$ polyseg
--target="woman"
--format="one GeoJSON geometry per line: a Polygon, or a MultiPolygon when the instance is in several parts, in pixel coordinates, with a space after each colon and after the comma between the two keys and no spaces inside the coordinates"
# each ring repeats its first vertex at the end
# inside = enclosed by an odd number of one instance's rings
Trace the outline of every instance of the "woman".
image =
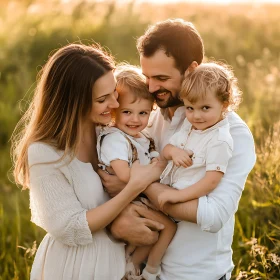
{"type": "Polygon", "coordinates": [[[123,191],[110,200],[108,195],[104,191],[97,172],[96,133],[96,124],[108,124],[111,119],[111,110],[118,107],[115,77],[113,75],[114,63],[111,57],[104,53],[100,48],[76,44],[72,44],[58,50],[48,61],[43,68],[33,100],[17,127],[21,131],[13,137],[13,151],[15,166],[14,173],[17,183],[30,190],[30,205],[32,216],[31,220],[48,232],[38,248],[31,272],[31,280],[39,279],[50,280],[76,279],[85,280],[90,279],[103,280],[111,279],[120,280],[125,272],[125,261],[124,244],[110,239],[105,229],[130,202],[152,182],[158,179],[163,169],[158,163],[142,166],[137,163],[131,168],[131,178],[123,191]]]}

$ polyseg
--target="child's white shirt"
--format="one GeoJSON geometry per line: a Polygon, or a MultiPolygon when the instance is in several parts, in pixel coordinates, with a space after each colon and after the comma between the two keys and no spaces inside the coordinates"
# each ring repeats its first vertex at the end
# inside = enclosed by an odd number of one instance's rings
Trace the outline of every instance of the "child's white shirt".
{"type": "Polygon", "coordinates": [[[228,119],[226,118],[206,130],[195,130],[187,119],[184,122],[180,130],[172,136],[169,142],[172,145],[185,150],[192,150],[193,154],[192,158],[193,164],[187,168],[183,167],[176,167],[171,160],[162,174],[161,179],[161,183],[169,185],[177,189],[183,189],[197,182],[205,176],[206,171],[219,171],[225,173],[229,160],[232,156],[233,146],[233,141],[229,129],[228,119]]]}
{"type": "Polygon", "coordinates": [[[114,160],[120,160],[127,161],[130,167],[132,163],[132,149],[131,145],[127,139],[128,137],[131,142],[137,150],[138,157],[140,164],[144,165],[149,164],[153,156],[149,153],[150,141],[145,135],[141,133],[141,137],[137,138],[124,133],[124,132],[115,127],[104,127],[101,131],[98,137],[97,142],[97,149],[99,162],[107,166],[110,166],[110,162],[114,160]]]}

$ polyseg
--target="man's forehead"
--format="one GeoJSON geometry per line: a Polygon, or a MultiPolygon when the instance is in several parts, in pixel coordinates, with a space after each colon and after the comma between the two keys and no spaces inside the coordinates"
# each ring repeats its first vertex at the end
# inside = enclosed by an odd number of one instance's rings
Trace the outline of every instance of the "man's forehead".
{"type": "Polygon", "coordinates": [[[160,54],[156,53],[152,56],[148,57],[141,55],[140,58],[140,62],[142,70],[142,73],[146,76],[152,77],[155,76],[170,76],[180,71],[176,68],[175,63],[175,61],[173,57],[169,57],[164,54],[160,53],[160,54]]]}

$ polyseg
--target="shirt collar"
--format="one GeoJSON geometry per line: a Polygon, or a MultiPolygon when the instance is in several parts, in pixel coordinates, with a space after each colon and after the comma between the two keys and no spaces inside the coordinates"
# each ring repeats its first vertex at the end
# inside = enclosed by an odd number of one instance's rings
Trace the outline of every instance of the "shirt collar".
{"type": "Polygon", "coordinates": [[[180,119],[185,118],[185,107],[183,106],[178,107],[175,111],[174,114],[174,115],[170,121],[170,119],[168,115],[168,108],[162,108],[160,109],[162,116],[163,114],[164,120],[171,122],[174,118],[178,118],[180,119]]]}

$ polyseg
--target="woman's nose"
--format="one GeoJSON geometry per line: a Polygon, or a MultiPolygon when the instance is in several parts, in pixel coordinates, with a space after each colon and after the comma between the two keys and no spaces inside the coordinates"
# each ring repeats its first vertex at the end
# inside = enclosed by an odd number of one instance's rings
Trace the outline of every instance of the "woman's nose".
{"type": "Polygon", "coordinates": [[[112,100],[111,98],[110,102],[108,106],[110,108],[118,108],[119,106],[119,104],[115,96],[112,96],[112,100]]]}

